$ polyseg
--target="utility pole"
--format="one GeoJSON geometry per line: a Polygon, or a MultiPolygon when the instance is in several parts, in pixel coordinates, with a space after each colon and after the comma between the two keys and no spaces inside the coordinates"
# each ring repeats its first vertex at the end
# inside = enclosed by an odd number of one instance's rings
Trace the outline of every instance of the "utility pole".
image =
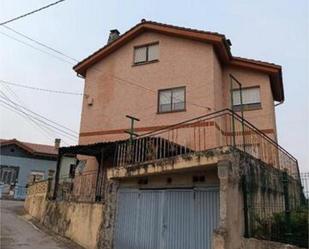
{"type": "Polygon", "coordinates": [[[134,151],[133,146],[133,138],[138,136],[139,135],[134,132],[134,122],[136,121],[140,121],[140,120],[132,116],[127,115],[125,116],[131,120],[131,126],[129,130],[125,131],[125,133],[128,133],[130,135],[128,151],[127,152],[127,159],[130,163],[132,160],[134,151]]]}
{"type": "Polygon", "coordinates": [[[130,145],[132,145],[133,140],[134,136],[136,137],[139,135],[135,133],[134,130],[134,122],[136,121],[140,121],[139,119],[129,115],[127,115],[125,116],[131,120],[131,126],[129,130],[125,131],[126,134],[127,132],[130,136],[130,145]]]}

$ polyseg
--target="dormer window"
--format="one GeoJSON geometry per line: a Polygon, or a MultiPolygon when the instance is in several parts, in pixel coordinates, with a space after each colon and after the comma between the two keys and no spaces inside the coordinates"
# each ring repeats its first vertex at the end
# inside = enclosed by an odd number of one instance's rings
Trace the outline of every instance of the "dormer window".
{"type": "Polygon", "coordinates": [[[151,43],[153,44],[149,44],[135,47],[134,50],[134,64],[141,64],[153,62],[158,61],[159,57],[159,44],[157,43],[151,43]]]}

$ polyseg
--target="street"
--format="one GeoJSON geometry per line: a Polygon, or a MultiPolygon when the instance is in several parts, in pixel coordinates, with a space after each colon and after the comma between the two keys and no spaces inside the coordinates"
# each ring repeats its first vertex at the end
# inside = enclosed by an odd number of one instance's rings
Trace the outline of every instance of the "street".
{"type": "Polygon", "coordinates": [[[81,247],[65,239],[62,239],[57,236],[50,235],[43,231],[38,229],[37,227],[21,217],[24,213],[23,208],[24,203],[20,201],[16,201],[0,200],[0,219],[1,223],[0,234],[0,248],[3,249],[74,249],[81,248],[81,247]]]}

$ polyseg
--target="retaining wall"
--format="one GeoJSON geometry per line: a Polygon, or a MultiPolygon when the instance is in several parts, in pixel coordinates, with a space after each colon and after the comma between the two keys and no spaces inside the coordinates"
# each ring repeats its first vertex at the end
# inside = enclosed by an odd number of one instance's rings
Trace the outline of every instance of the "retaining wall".
{"type": "Polygon", "coordinates": [[[97,248],[97,242],[101,232],[101,223],[103,222],[104,204],[60,201],[54,201],[46,199],[48,186],[48,181],[43,181],[29,186],[26,200],[24,206],[26,211],[34,218],[46,227],[51,230],[74,241],[87,249],[93,249],[97,248]]]}

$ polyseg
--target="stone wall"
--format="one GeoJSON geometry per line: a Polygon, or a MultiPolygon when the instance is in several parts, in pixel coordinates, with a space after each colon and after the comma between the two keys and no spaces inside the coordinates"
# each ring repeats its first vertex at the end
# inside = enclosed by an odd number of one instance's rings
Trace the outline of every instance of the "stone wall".
{"type": "MultiPolygon", "coordinates": [[[[284,210],[284,206],[282,181],[282,177],[283,172],[268,165],[250,156],[244,156],[243,152],[235,151],[218,162],[218,175],[220,183],[220,215],[219,226],[213,235],[213,245],[212,249],[277,249],[282,248],[296,249],[297,247],[268,240],[248,239],[244,239],[245,230],[244,209],[244,195],[242,183],[243,175],[250,176],[247,180],[247,191],[250,191],[250,197],[246,200],[250,207],[257,209],[258,206],[268,218],[272,213],[284,210]],[[264,207],[266,211],[263,211],[264,207]]],[[[289,198],[294,201],[290,203],[291,208],[297,207],[297,203],[300,203],[301,189],[298,181],[292,177],[288,176],[289,198]]],[[[258,213],[256,213],[250,217],[251,210],[248,215],[249,225],[249,234],[253,235],[251,230],[254,219],[258,213]]]]}
{"type": "Polygon", "coordinates": [[[27,190],[27,196],[25,200],[24,207],[25,209],[30,215],[38,220],[42,219],[44,214],[46,203],[47,195],[50,188],[50,182],[49,180],[45,180],[43,181],[37,182],[29,186],[27,190]]]}

